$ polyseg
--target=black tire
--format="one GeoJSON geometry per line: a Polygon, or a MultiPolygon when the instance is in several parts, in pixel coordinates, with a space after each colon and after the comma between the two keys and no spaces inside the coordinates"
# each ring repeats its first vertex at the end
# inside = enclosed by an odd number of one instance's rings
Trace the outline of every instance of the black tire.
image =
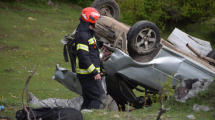
{"type": "Polygon", "coordinates": [[[100,10],[101,14],[102,15],[112,17],[117,20],[119,20],[120,14],[120,9],[118,3],[114,0],[95,0],[91,5],[91,7],[93,7],[99,10],[100,10]]]}
{"type": "Polygon", "coordinates": [[[159,46],[161,38],[159,28],[153,23],[152,22],[143,20],[136,23],[129,29],[127,36],[128,43],[127,45],[129,54],[130,53],[135,54],[143,56],[143,55],[147,55],[151,53],[159,46]]]}
{"type": "MultiPolygon", "coordinates": [[[[209,57],[215,60],[215,49],[211,51],[205,56],[208,57],[209,57]]],[[[209,62],[209,64],[215,66],[215,64],[211,62],[209,62]]]]}

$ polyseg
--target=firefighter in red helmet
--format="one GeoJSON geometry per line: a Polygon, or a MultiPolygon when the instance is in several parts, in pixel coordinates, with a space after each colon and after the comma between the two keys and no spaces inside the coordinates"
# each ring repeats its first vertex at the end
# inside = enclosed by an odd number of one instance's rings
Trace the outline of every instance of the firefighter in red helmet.
{"type": "Polygon", "coordinates": [[[105,107],[106,102],[106,94],[103,88],[100,79],[101,81],[101,76],[100,74],[101,70],[100,65],[101,63],[99,55],[99,50],[98,45],[94,36],[95,36],[95,32],[93,30],[94,27],[96,27],[97,20],[101,17],[99,11],[98,12],[95,8],[89,7],[82,9],[80,21],[80,23],[76,29],[77,33],[75,38],[76,60],[76,72],[82,86],[82,94],[84,101],[82,105],[81,109],[101,109],[105,107]]]}

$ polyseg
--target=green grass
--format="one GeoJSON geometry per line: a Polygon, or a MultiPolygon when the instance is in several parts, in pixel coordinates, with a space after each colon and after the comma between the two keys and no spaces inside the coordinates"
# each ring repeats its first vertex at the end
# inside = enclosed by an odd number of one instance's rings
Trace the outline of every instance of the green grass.
{"type": "MultiPolygon", "coordinates": [[[[21,95],[27,78],[36,64],[36,71],[29,84],[29,91],[33,93],[37,97],[42,100],[43,99],[51,98],[70,99],[79,95],[70,91],[61,84],[51,79],[55,72],[55,65],[58,63],[62,67],[69,69],[71,69],[70,63],[64,62],[63,53],[62,55],[63,46],[60,42],[64,35],[72,33],[79,23],[80,12],[82,8],[76,5],[69,3],[58,3],[58,9],[48,5],[41,5],[29,3],[30,4],[12,3],[6,3],[0,2],[0,54],[1,52],[0,61],[0,105],[5,105],[5,110],[0,112],[0,116],[8,116],[14,118],[16,111],[22,109],[22,104],[21,95]],[[32,17],[35,20],[31,20],[32,17]]],[[[198,119],[205,119],[212,120],[213,118],[211,114],[215,110],[208,112],[193,112],[192,109],[193,102],[192,101],[185,104],[174,102],[173,100],[166,103],[166,106],[172,109],[163,115],[163,119],[177,120],[186,119],[186,115],[193,114],[198,119]]],[[[93,113],[83,113],[84,119],[94,119],[98,120],[103,119],[107,120],[112,119],[118,119],[122,120],[127,119],[127,112],[114,112],[106,110],[93,110],[93,113]]],[[[160,108],[160,104],[154,104],[153,106],[145,109],[140,109],[129,113],[130,119],[138,119],[140,120],[148,118],[154,114],[160,108]]],[[[201,98],[197,102],[206,100],[201,98]]],[[[165,33],[161,33],[167,36],[169,32],[165,33]]],[[[142,92],[137,94],[142,95],[142,92]]],[[[156,116],[151,119],[155,119],[157,115],[156,116]]]]}
{"type": "Polygon", "coordinates": [[[22,4],[16,4],[0,3],[7,6],[8,10],[1,6],[0,7],[0,16],[1,20],[0,25],[0,74],[1,78],[0,83],[0,96],[4,96],[0,98],[0,105],[5,105],[5,111],[1,112],[0,116],[2,115],[15,116],[15,111],[21,108],[21,96],[26,80],[26,78],[30,75],[29,71],[32,71],[34,66],[36,65],[36,71],[33,77],[30,82],[29,86],[29,90],[36,96],[40,99],[55,98],[70,99],[78,95],[67,89],[62,85],[52,79],[55,72],[55,66],[57,63],[64,68],[71,69],[70,64],[65,62],[62,54],[63,46],[60,41],[65,34],[72,33],[79,23],[78,19],[80,15],[81,7],[71,4],[59,4],[59,9],[54,9],[50,6],[46,5],[22,4]],[[36,20],[29,20],[29,16],[30,17],[36,20]]]}

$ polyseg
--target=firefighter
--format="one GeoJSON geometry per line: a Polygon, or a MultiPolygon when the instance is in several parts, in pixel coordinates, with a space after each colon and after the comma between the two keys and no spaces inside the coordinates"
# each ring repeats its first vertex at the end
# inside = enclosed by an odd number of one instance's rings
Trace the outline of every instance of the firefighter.
{"type": "Polygon", "coordinates": [[[97,21],[100,17],[100,14],[95,8],[89,7],[82,9],[81,15],[80,22],[76,30],[78,31],[76,35],[75,42],[76,48],[76,72],[82,86],[82,94],[84,101],[82,105],[81,109],[101,109],[105,108],[106,100],[106,94],[102,86],[101,82],[101,78],[100,71],[101,73],[100,64],[99,50],[98,45],[94,36],[95,36],[95,32],[93,30],[96,26],[97,21]]]}

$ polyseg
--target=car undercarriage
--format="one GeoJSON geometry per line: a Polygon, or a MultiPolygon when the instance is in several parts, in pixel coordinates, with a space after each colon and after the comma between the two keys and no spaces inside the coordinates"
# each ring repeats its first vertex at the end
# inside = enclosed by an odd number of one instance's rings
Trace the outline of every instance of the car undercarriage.
{"type": "MultiPolygon", "coordinates": [[[[106,71],[102,78],[103,87],[108,95],[109,94],[118,104],[127,104],[128,101],[134,108],[142,108],[146,101],[149,105],[151,104],[150,100],[145,99],[145,97],[135,95],[134,89],[145,94],[150,93],[156,94],[163,87],[158,81],[165,83],[167,77],[172,77],[172,87],[175,88],[179,80],[200,78],[201,79],[210,79],[215,77],[215,70],[213,66],[201,59],[189,54],[164,40],[160,36],[160,32],[158,27],[150,21],[140,21],[131,26],[125,24],[118,21],[119,14],[117,10],[115,1],[109,2],[97,2],[100,0],[96,0],[91,6],[101,10],[102,16],[99,20],[95,30],[97,33],[96,38],[99,43],[102,44],[100,56],[102,64],[102,68],[106,71]]],[[[80,95],[82,94],[82,88],[74,70],[73,72],[60,67],[57,64],[54,79],[62,84],[70,90],[80,95]]],[[[70,40],[65,37],[61,42],[65,44],[70,40]]],[[[75,34],[71,34],[71,38],[73,38],[75,34]]]]}

